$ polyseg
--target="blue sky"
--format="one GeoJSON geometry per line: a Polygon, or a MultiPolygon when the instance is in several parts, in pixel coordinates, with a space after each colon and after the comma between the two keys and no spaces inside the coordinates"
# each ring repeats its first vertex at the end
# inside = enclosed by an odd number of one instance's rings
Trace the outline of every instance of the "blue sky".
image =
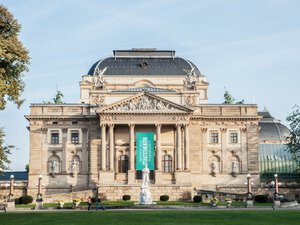
{"type": "Polygon", "coordinates": [[[128,49],[142,47],[148,47],[166,50],[176,50],[176,54],[194,62],[210,83],[209,98],[210,103],[219,103],[223,102],[224,86],[238,100],[244,99],[246,103],[252,103],[255,95],[255,102],[261,110],[265,107],[276,117],[286,124],[285,118],[292,110],[292,106],[300,103],[299,99],[300,93],[298,68],[300,64],[300,1],[294,0],[254,0],[250,1],[236,0],[167,0],[123,1],[79,0],[74,1],[68,0],[2,0],[2,4],[8,8],[22,25],[21,39],[30,52],[31,59],[30,70],[25,76],[26,87],[23,97],[27,100],[19,111],[15,105],[9,104],[5,111],[0,112],[0,126],[5,127],[7,134],[6,142],[17,146],[10,158],[12,160],[11,169],[22,170],[28,162],[29,148],[29,134],[26,128],[29,124],[23,116],[29,114],[29,104],[51,100],[56,92],[56,86],[65,94],[64,102],[79,102],[79,83],[81,76],[86,74],[93,63],[100,59],[112,55],[113,49],[128,49]]]}

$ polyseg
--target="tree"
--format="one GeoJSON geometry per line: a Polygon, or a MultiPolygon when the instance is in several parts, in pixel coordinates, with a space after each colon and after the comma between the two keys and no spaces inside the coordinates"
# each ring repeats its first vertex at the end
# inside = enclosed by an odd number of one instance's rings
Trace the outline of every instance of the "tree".
{"type": "Polygon", "coordinates": [[[21,97],[25,85],[22,79],[24,71],[28,71],[29,55],[28,51],[22,44],[18,38],[19,33],[21,29],[21,26],[9,11],[2,5],[0,5],[0,110],[4,110],[7,100],[17,104],[18,108],[21,106],[24,101],[21,97]]]}
{"type": "Polygon", "coordinates": [[[9,161],[8,156],[13,148],[15,147],[11,145],[8,145],[4,142],[5,134],[4,130],[1,127],[0,132],[0,172],[5,170],[9,169],[8,164],[10,163],[10,159],[9,161]]]}
{"type": "MultiPolygon", "coordinates": [[[[0,110],[4,110],[8,100],[16,104],[18,108],[21,106],[24,101],[21,97],[25,85],[22,79],[24,72],[28,71],[29,58],[29,54],[27,49],[23,45],[18,38],[21,29],[20,25],[7,8],[0,4],[0,110]]],[[[7,145],[4,140],[5,134],[3,128],[0,128],[0,170],[8,169],[8,165],[10,162],[8,159],[8,155],[11,151],[13,147],[12,145],[7,145]]]]}
{"type": "Polygon", "coordinates": [[[293,106],[294,110],[286,119],[289,123],[291,132],[290,136],[287,138],[288,144],[287,142],[288,150],[291,154],[292,158],[293,159],[299,162],[300,162],[300,107],[297,105],[293,106]]]}

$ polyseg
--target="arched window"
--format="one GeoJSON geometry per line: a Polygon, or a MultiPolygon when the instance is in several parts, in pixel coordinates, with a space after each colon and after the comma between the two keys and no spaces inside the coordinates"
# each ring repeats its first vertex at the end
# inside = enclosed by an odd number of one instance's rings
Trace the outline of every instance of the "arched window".
{"type": "Polygon", "coordinates": [[[163,156],[163,164],[162,162],[163,166],[163,172],[168,173],[172,172],[172,157],[168,155],[164,155],[166,156],[163,156]]]}
{"type": "Polygon", "coordinates": [[[118,164],[118,169],[119,173],[126,173],[128,170],[128,156],[124,155],[122,155],[119,157],[118,164]]]}

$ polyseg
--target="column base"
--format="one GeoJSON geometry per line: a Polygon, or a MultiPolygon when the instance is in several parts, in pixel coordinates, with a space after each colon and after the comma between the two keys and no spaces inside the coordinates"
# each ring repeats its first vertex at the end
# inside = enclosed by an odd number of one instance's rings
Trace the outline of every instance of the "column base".
{"type": "Polygon", "coordinates": [[[135,175],[135,171],[131,170],[129,171],[128,172],[128,182],[127,180],[128,184],[132,184],[136,183],[135,175]]]}
{"type": "Polygon", "coordinates": [[[114,183],[115,179],[114,180],[115,176],[115,172],[113,171],[100,171],[99,176],[99,184],[110,184],[114,183]]]}

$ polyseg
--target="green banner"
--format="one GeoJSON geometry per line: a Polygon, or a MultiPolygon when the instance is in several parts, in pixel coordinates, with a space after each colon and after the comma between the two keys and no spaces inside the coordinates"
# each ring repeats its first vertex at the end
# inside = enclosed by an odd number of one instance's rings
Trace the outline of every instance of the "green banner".
{"type": "Polygon", "coordinates": [[[145,167],[146,163],[149,169],[150,170],[154,170],[154,133],[152,132],[136,132],[136,170],[141,170],[145,167]]]}

